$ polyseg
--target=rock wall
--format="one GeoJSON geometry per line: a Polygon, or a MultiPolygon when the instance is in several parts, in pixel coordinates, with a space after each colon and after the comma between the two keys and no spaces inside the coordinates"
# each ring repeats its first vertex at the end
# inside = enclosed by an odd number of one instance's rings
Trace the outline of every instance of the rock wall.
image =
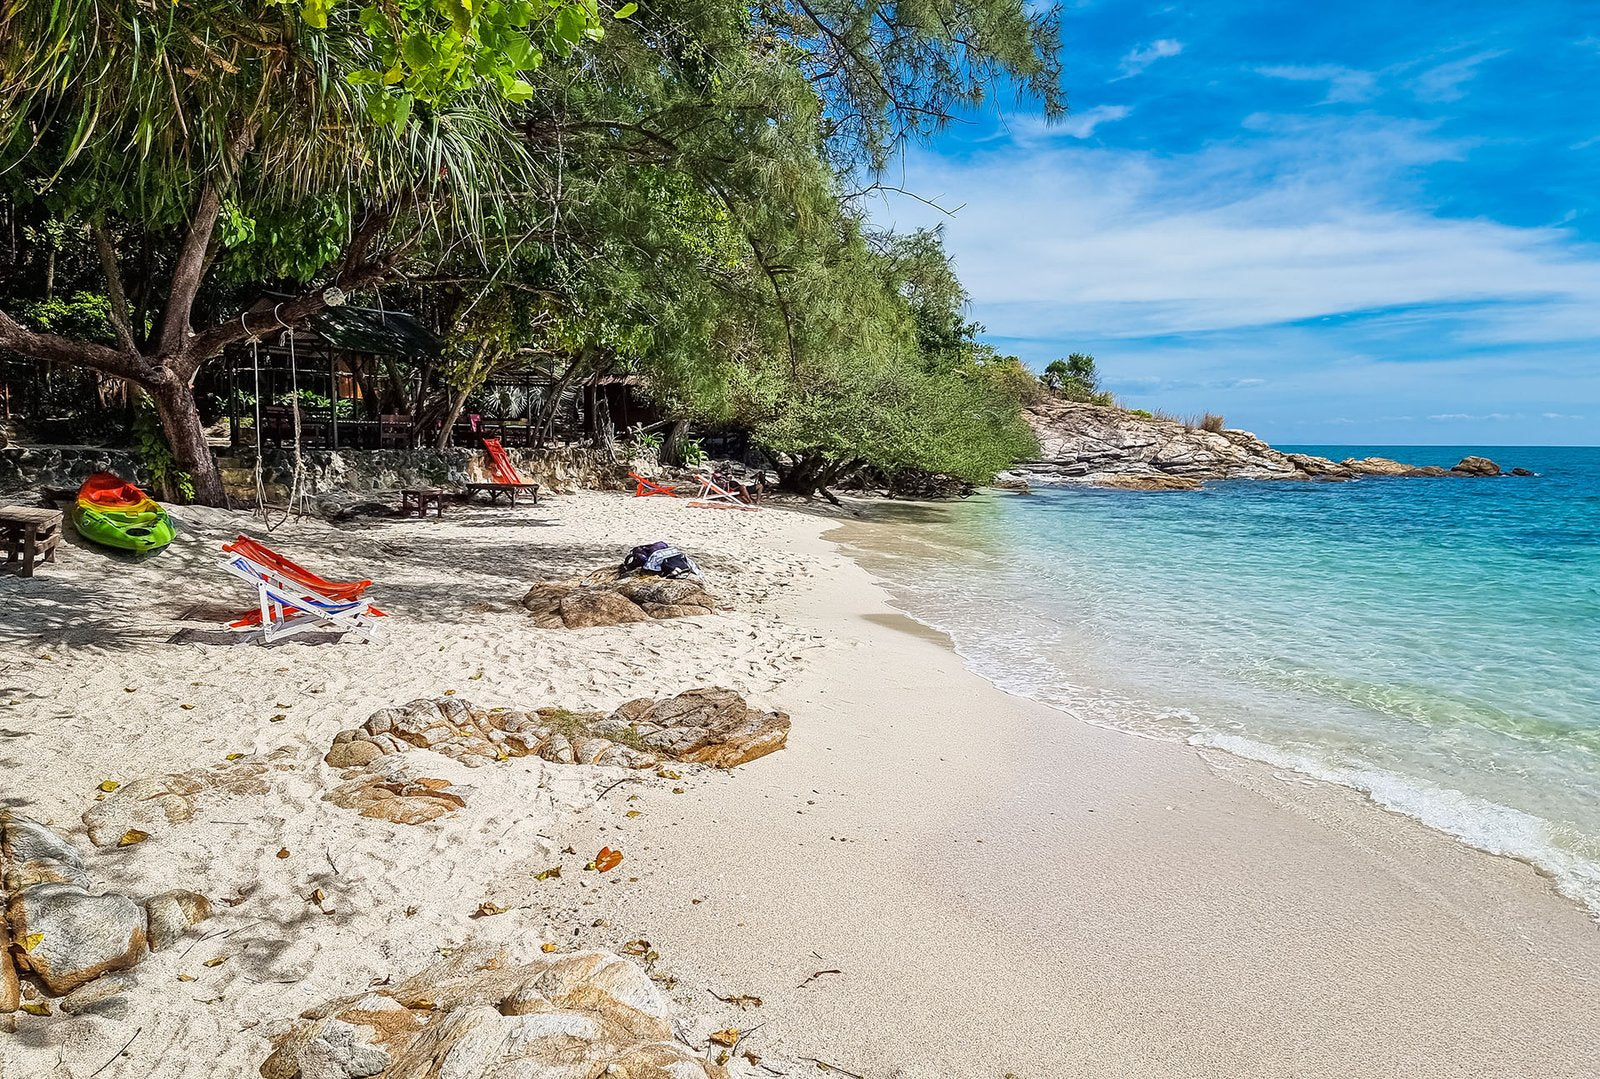
{"type": "MultiPolygon", "coordinates": [[[[311,495],[386,491],[415,486],[446,486],[489,479],[482,451],[459,447],[446,450],[306,450],[302,452],[303,486],[311,495]]],[[[551,490],[566,491],[581,488],[618,489],[626,478],[626,466],[589,447],[556,447],[539,450],[507,449],[521,474],[528,480],[551,490]]],[[[294,475],[293,451],[277,450],[263,454],[265,478],[269,484],[288,486],[294,475]]],[[[247,479],[253,484],[254,454],[244,450],[236,456],[219,458],[231,483],[247,479]]]]}
{"type": "Polygon", "coordinates": [[[1135,490],[1182,490],[1198,488],[1203,481],[1220,479],[1347,480],[1367,476],[1421,477],[1453,475],[1500,476],[1500,467],[1482,457],[1469,457],[1450,470],[1435,466],[1419,467],[1378,457],[1340,461],[1279,451],[1247,431],[1232,429],[1210,432],[1172,421],[1145,417],[1120,408],[1089,405],[1048,395],[1027,407],[1026,416],[1041,446],[1040,458],[1019,463],[996,479],[998,486],[1015,487],[1033,483],[1079,482],[1135,490]]]}
{"type": "Polygon", "coordinates": [[[0,447],[0,494],[14,494],[47,486],[76,487],[90,474],[100,471],[109,471],[141,483],[147,478],[133,450],[80,446],[14,446],[0,447]]]}

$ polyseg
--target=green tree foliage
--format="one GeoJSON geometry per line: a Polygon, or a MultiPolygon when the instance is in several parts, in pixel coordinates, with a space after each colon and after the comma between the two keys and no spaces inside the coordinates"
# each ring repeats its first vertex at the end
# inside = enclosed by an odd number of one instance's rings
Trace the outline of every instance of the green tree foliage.
{"type": "Polygon", "coordinates": [[[1070,400],[1101,405],[1111,405],[1115,402],[1111,394],[1100,389],[1098,371],[1094,357],[1089,354],[1074,352],[1064,359],[1055,360],[1046,366],[1040,380],[1047,388],[1060,394],[1070,400]]]}
{"type": "Polygon", "coordinates": [[[179,5],[127,0],[59,0],[0,7],[0,199],[78,221],[93,237],[116,341],[110,345],[27,326],[0,307],[0,346],[32,359],[91,368],[138,385],[150,394],[179,465],[194,473],[198,496],[220,502],[221,485],[204,439],[191,385],[201,366],[230,343],[309,316],[338,294],[389,281],[421,240],[480,243],[484,225],[535,172],[524,141],[517,137],[512,111],[533,96],[527,75],[601,33],[594,0],[398,0],[374,6],[339,0],[188,0],[179,5]],[[248,316],[205,287],[216,281],[219,260],[231,270],[272,268],[281,284],[315,284],[268,316],[248,316]]]}

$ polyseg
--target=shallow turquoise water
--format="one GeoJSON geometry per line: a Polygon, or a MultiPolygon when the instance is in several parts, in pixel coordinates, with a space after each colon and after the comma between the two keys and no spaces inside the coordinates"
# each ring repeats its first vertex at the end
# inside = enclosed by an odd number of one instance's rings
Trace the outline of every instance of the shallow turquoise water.
{"type": "MultiPolygon", "coordinates": [[[[1090,721],[1221,748],[1359,788],[1378,801],[1489,850],[1523,857],[1550,873],[1564,891],[1600,912],[1600,448],[1499,448],[1491,455],[1505,467],[1531,467],[1538,478],[1367,480],[1342,485],[1230,481],[1193,493],[1136,493],[1067,488],[981,497],[939,513],[939,522],[912,531],[919,542],[873,562],[911,613],[950,632],[970,664],[1006,688],[1055,703],[1090,721]]],[[[1451,447],[1312,447],[1333,457],[1377,453],[1420,464],[1452,464],[1469,451],[1451,447]]]]}

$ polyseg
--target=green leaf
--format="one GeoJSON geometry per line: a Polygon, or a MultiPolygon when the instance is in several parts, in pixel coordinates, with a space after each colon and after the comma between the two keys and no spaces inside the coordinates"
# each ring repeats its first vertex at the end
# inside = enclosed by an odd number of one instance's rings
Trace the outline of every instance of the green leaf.
{"type": "Polygon", "coordinates": [[[520,103],[528,101],[533,97],[534,91],[532,85],[523,80],[517,79],[504,88],[504,95],[507,100],[514,103],[520,103]]]}
{"type": "Polygon", "coordinates": [[[613,13],[613,17],[617,19],[626,19],[633,15],[638,9],[638,3],[630,2],[618,9],[613,13]]]}
{"type": "Polygon", "coordinates": [[[302,18],[310,26],[316,29],[326,29],[328,24],[328,17],[334,0],[303,0],[302,9],[302,18]]]}
{"type": "Polygon", "coordinates": [[[401,55],[405,62],[419,71],[428,69],[433,63],[437,54],[432,42],[426,33],[419,31],[407,35],[402,43],[401,55]]]}

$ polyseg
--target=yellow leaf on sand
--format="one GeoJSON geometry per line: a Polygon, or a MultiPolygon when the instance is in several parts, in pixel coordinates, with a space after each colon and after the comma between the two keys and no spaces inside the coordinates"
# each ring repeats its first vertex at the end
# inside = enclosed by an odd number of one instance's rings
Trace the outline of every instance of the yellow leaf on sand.
{"type": "Polygon", "coordinates": [[[636,810],[630,810],[625,813],[625,817],[630,818],[636,818],[642,815],[640,811],[636,810]]]}
{"type": "Polygon", "coordinates": [[[226,755],[225,760],[230,761],[241,759],[245,754],[242,753],[233,753],[226,755]]]}
{"type": "Polygon", "coordinates": [[[176,976],[178,981],[183,982],[191,982],[195,980],[195,976],[185,973],[181,973],[176,976]]]}
{"type": "Polygon", "coordinates": [[[276,714],[270,717],[269,722],[281,722],[287,719],[287,715],[279,713],[281,714],[276,714]]]}
{"type": "Polygon", "coordinates": [[[47,1016],[51,1014],[50,1009],[48,1004],[43,1002],[28,1002],[21,1005],[21,1010],[31,1015],[40,1016],[47,1016]]]}
{"type": "Polygon", "coordinates": [[[727,1047],[732,1047],[736,1045],[741,1033],[737,1028],[730,1028],[714,1032],[709,1036],[709,1040],[714,1044],[727,1047]]]}
{"type": "Polygon", "coordinates": [[[207,960],[202,965],[209,968],[218,966],[227,961],[229,957],[225,955],[220,955],[207,960]]]}
{"type": "Polygon", "coordinates": [[[40,933],[34,933],[26,936],[23,941],[23,948],[25,952],[30,952],[38,946],[43,940],[44,934],[40,933]]]}
{"type": "Polygon", "coordinates": [[[558,950],[558,945],[554,942],[546,942],[542,944],[541,948],[544,953],[552,953],[558,950]]]}
{"type": "Polygon", "coordinates": [[[534,876],[536,881],[543,881],[549,879],[560,879],[562,867],[558,865],[542,871],[534,876]]]}
{"type": "Polygon", "coordinates": [[[120,785],[117,781],[108,779],[103,781],[98,785],[98,789],[104,792],[109,793],[115,791],[120,785]]]}
{"type": "Polygon", "coordinates": [[[184,710],[193,710],[196,706],[190,703],[181,703],[180,708],[184,710]]]}
{"type": "Polygon", "coordinates": [[[508,912],[506,908],[490,901],[484,901],[476,910],[473,917],[487,917],[502,914],[508,912]]]}
{"type": "Polygon", "coordinates": [[[124,847],[142,842],[148,838],[148,834],[142,830],[135,828],[127,831],[118,839],[118,847],[124,847]]]}

